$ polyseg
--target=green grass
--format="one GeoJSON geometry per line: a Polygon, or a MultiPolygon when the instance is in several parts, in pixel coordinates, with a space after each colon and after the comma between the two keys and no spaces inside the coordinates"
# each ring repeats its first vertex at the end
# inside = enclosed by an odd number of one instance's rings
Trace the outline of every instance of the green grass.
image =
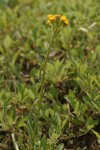
{"type": "Polygon", "coordinates": [[[0,150],[64,150],[68,149],[77,150],[100,150],[100,7],[99,0],[76,0],[78,1],[72,0],[52,1],[44,0],[1,0],[0,3],[0,150]],[[37,101],[40,93],[40,78],[39,76],[41,65],[44,61],[47,50],[47,45],[49,44],[51,37],[51,32],[46,25],[47,15],[49,14],[59,14],[64,15],[69,19],[69,24],[64,31],[59,34],[52,47],[47,65],[45,77],[45,84],[44,88],[45,92],[42,102],[40,109],[37,105],[37,101]]]}

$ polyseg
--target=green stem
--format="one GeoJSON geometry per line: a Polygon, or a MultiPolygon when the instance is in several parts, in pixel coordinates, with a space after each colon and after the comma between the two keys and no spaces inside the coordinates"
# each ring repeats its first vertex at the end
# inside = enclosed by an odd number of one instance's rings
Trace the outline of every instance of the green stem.
{"type": "Polygon", "coordinates": [[[55,31],[52,36],[52,38],[48,49],[46,57],[44,62],[43,67],[41,78],[41,87],[39,100],[40,102],[40,104],[42,99],[44,87],[45,73],[47,64],[50,51],[54,41],[55,35],[55,31]]]}

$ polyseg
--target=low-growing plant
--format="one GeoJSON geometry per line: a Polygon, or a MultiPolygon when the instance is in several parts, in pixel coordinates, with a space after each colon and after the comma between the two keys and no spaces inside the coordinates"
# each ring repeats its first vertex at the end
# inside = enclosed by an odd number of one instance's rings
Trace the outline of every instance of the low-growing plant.
{"type": "Polygon", "coordinates": [[[56,1],[38,0],[34,1],[30,0],[0,0],[0,150],[14,149],[17,150],[62,150],[66,149],[81,150],[83,149],[100,150],[100,66],[99,62],[100,58],[100,17],[99,0],[84,0],[84,4],[81,0],[74,1],[70,0],[70,2],[65,0],[61,1],[56,1]],[[48,18],[46,17],[49,12],[52,14],[62,14],[60,15],[48,15],[48,18]],[[66,19],[65,15],[70,19],[66,19]],[[70,21],[68,25],[68,20],[70,21]]]}

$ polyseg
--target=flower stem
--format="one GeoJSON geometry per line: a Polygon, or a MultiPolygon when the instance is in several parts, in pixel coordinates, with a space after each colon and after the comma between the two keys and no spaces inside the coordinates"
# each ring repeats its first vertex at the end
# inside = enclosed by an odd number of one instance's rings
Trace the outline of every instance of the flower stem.
{"type": "Polygon", "coordinates": [[[52,38],[49,46],[45,60],[43,66],[43,68],[41,76],[41,84],[40,95],[39,100],[41,104],[44,88],[44,87],[45,73],[47,64],[50,51],[54,41],[55,35],[55,31],[52,36],[52,38]]]}

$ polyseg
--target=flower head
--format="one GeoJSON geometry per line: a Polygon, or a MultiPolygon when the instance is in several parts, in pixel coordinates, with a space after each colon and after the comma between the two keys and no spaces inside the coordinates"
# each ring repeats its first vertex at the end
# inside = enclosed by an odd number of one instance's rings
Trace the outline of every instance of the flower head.
{"type": "Polygon", "coordinates": [[[68,20],[65,20],[64,23],[66,25],[68,25],[68,20]]]}
{"type": "Polygon", "coordinates": [[[62,16],[59,18],[63,21],[66,21],[66,16],[62,16]]]}
{"type": "Polygon", "coordinates": [[[59,14],[55,14],[57,15],[54,15],[56,19],[60,18],[61,16],[59,14]]]}
{"type": "Polygon", "coordinates": [[[60,18],[62,22],[66,25],[68,25],[68,21],[66,17],[67,16],[61,16],[61,18],[60,18]]]}
{"type": "Polygon", "coordinates": [[[53,30],[54,32],[58,32],[62,30],[62,28],[66,26],[67,24],[68,26],[68,21],[66,17],[67,16],[62,15],[64,16],[62,16],[58,14],[54,14],[56,15],[49,14],[48,17],[47,23],[46,24],[50,26],[53,30]]]}
{"type": "Polygon", "coordinates": [[[48,15],[48,19],[51,21],[54,21],[56,19],[55,16],[51,15],[48,15]]]}

